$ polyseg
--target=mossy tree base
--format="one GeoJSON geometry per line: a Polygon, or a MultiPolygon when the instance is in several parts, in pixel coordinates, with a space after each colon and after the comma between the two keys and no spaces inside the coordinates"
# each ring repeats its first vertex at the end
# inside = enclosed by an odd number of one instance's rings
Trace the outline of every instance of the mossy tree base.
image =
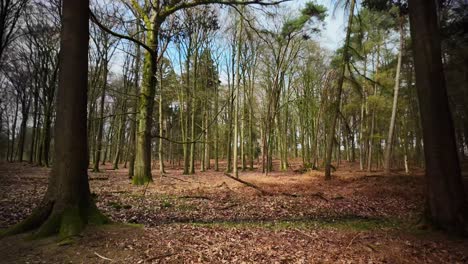
{"type": "Polygon", "coordinates": [[[0,236],[8,236],[28,232],[34,230],[32,237],[34,239],[57,235],[61,238],[65,238],[77,235],[88,225],[101,225],[110,223],[111,221],[99,211],[93,203],[84,206],[70,205],[64,206],[60,203],[52,202],[48,202],[37,208],[34,211],[30,216],[21,222],[3,232],[0,236]]]}
{"type": "Polygon", "coordinates": [[[145,185],[151,182],[153,182],[152,176],[151,175],[143,174],[138,174],[136,173],[132,178],[132,182],[133,184],[138,186],[145,185]]]}

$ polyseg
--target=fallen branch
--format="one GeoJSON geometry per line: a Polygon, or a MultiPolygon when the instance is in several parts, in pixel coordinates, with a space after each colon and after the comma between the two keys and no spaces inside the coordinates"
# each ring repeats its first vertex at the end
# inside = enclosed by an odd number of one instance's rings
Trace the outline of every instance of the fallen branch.
{"type": "Polygon", "coordinates": [[[379,251],[375,249],[372,245],[368,244],[364,246],[366,246],[366,247],[370,249],[370,250],[374,252],[378,252],[379,251]]]}
{"type": "Polygon", "coordinates": [[[91,177],[90,176],[89,181],[98,180],[109,180],[109,177],[91,177]]]}
{"type": "Polygon", "coordinates": [[[168,253],[166,254],[160,255],[148,258],[143,261],[146,262],[150,262],[154,260],[158,260],[161,259],[175,255],[175,253],[168,253]]]}
{"type": "Polygon", "coordinates": [[[238,204],[232,204],[219,208],[219,210],[225,210],[238,206],[238,204]]]}
{"type": "Polygon", "coordinates": [[[324,193],[319,192],[315,192],[317,193],[313,193],[309,195],[317,197],[323,200],[328,202],[329,200],[322,194],[324,193]]]}
{"type": "Polygon", "coordinates": [[[96,252],[94,252],[95,255],[102,259],[107,260],[113,262],[114,260],[103,256],[99,254],[96,252]]]}
{"type": "Polygon", "coordinates": [[[164,177],[173,179],[188,183],[195,183],[204,184],[203,182],[195,181],[189,181],[177,178],[178,177],[173,177],[165,175],[161,176],[164,177]]]}
{"type": "Polygon", "coordinates": [[[359,233],[355,235],[345,249],[345,251],[351,246],[354,241],[359,235],[359,233]]]}
{"type": "Polygon", "coordinates": [[[120,190],[118,191],[110,191],[107,193],[115,193],[119,194],[123,193],[127,193],[130,191],[124,190],[120,190]]]}
{"type": "Polygon", "coordinates": [[[209,197],[205,196],[182,196],[178,198],[185,199],[197,199],[212,200],[209,197]]]}
{"type": "Polygon", "coordinates": [[[301,196],[297,194],[292,194],[284,192],[283,192],[280,194],[286,196],[291,197],[293,197],[296,198],[301,196]]]}
{"type": "Polygon", "coordinates": [[[270,195],[272,194],[255,185],[246,181],[242,180],[239,178],[234,177],[231,175],[227,173],[225,173],[223,174],[231,179],[241,183],[247,186],[257,190],[258,191],[264,195],[270,195]]]}

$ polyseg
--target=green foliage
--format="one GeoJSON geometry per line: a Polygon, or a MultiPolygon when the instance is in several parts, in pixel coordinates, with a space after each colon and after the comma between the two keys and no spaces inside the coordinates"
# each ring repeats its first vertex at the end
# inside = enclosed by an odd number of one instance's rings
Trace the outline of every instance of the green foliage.
{"type": "Polygon", "coordinates": [[[368,102],[369,109],[379,111],[381,111],[387,108],[389,108],[388,101],[388,99],[382,96],[378,95],[372,95],[367,98],[368,102]]]}
{"type": "Polygon", "coordinates": [[[161,202],[161,208],[169,208],[173,206],[172,202],[168,199],[163,199],[161,202]]]}
{"type": "Polygon", "coordinates": [[[289,37],[289,35],[302,29],[309,20],[316,17],[319,21],[323,21],[325,19],[327,10],[325,6],[319,5],[314,2],[307,2],[305,8],[301,11],[301,15],[299,17],[286,21],[283,27],[281,34],[283,38],[289,37]]]}

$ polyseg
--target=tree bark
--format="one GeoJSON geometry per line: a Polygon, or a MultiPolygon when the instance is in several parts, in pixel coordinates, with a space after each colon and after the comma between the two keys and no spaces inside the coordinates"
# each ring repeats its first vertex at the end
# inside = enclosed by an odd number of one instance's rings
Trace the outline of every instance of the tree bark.
{"type": "Polygon", "coordinates": [[[412,38],[415,63],[416,81],[423,132],[424,150],[426,165],[426,186],[427,190],[426,197],[426,215],[435,226],[456,234],[467,234],[466,222],[468,213],[454,133],[454,128],[449,106],[441,55],[441,43],[435,1],[409,0],[409,6],[412,38]]]}
{"type": "Polygon", "coordinates": [[[354,14],[355,0],[351,0],[350,9],[347,27],[347,32],[344,46],[343,51],[343,59],[341,67],[340,72],[338,83],[338,89],[336,102],[334,104],[335,112],[333,114],[329,131],[326,154],[325,169],[325,179],[330,181],[331,177],[331,164],[333,149],[333,145],[335,138],[335,134],[337,119],[339,114],[340,108],[343,85],[344,81],[344,77],[346,70],[347,65],[349,61],[348,47],[350,40],[351,28],[354,14]]]}
{"type": "MultiPolygon", "coordinates": [[[[154,104],[155,91],[157,68],[157,63],[156,58],[146,51],[144,62],[143,77],[142,85],[139,98],[139,107],[138,118],[136,147],[135,170],[133,180],[133,184],[138,185],[144,185],[144,184],[152,181],[151,166],[151,137],[152,119],[154,104]]],[[[159,26],[153,23],[153,27],[147,38],[148,45],[152,50],[157,51],[158,49],[158,38],[159,26]]]]}
{"type": "MultiPolygon", "coordinates": [[[[99,122],[97,138],[95,154],[93,171],[95,172],[99,172],[99,165],[102,153],[102,140],[103,136],[104,118],[104,113],[105,97],[107,84],[108,72],[108,67],[107,48],[103,51],[105,52],[103,60],[103,66],[102,64],[103,69],[102,92],[100,100],[100,105],[99,122]]],[[[105,157],[103,161],[105,162],[105,157]]]]}
{"type": "Polygon", "coordinates": [[[396,115],[398,103],[398,99],[400,79],[400,75],[402,59],[402,55],[404,47],[403,21],[404,18],[398,17],[400,40],[400,50],[399,50],[397,66],[395,78],[394,95],[393,101],[392,112],[389,129],[388,136],[385,148],[385,154],[384,171],[386,174],[390,173],[391,159],[392,150],[395,124],[396,119],[396,115]]]}
{"type": "Polygon", "coordinates": [[[87,224],[101,224],[109,221],[97,209],[91,197],[90,192],[87,173],[88,157],[86,110],[87,106],[88,38],[88,22],[89,2],[85,0],[63,0],[63,23],[61,35],[61,43],[59,85],[57,105],[57,115],[54,160],[47,191],[40,205],[27,219],[7,230],[4,234],[9,235],[24,232],[38,228],[35,237],[41,237],[58,233],[62,238],[78,234],[87,224]]]}

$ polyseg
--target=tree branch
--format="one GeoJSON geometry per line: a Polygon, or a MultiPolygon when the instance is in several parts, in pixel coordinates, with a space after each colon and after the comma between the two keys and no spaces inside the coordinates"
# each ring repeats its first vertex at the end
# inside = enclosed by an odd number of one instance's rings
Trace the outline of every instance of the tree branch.
{"type": "Polygon", "coordinates": [[[198,1],[186,2],[180,3],[180,4],[166,10],[160,16],[164,18],[182,9],[203,5],[213,4],[228,5],[232,6],[233,5],[259,5],[266,6],[277,5],[284,2],[288,2],[292,0],[281,0],[270,2],[266,2],[263,0],[251,0],[247,1],[237,0],[197,0],[198,1]]]}
{"type": "Polygon", "coordinates": [[[117,33],[111,30],[102,24],[93,13],[91,10],[89,10],[90,16],[91,21],[97,25],[100,29],[116,37],[128,40],[133,42],[147,50],[150,55],[155,58],[157,58],[157,56],[156,51],[153,50],[148,46],[142,42],[132,37],[117,33]]]}

